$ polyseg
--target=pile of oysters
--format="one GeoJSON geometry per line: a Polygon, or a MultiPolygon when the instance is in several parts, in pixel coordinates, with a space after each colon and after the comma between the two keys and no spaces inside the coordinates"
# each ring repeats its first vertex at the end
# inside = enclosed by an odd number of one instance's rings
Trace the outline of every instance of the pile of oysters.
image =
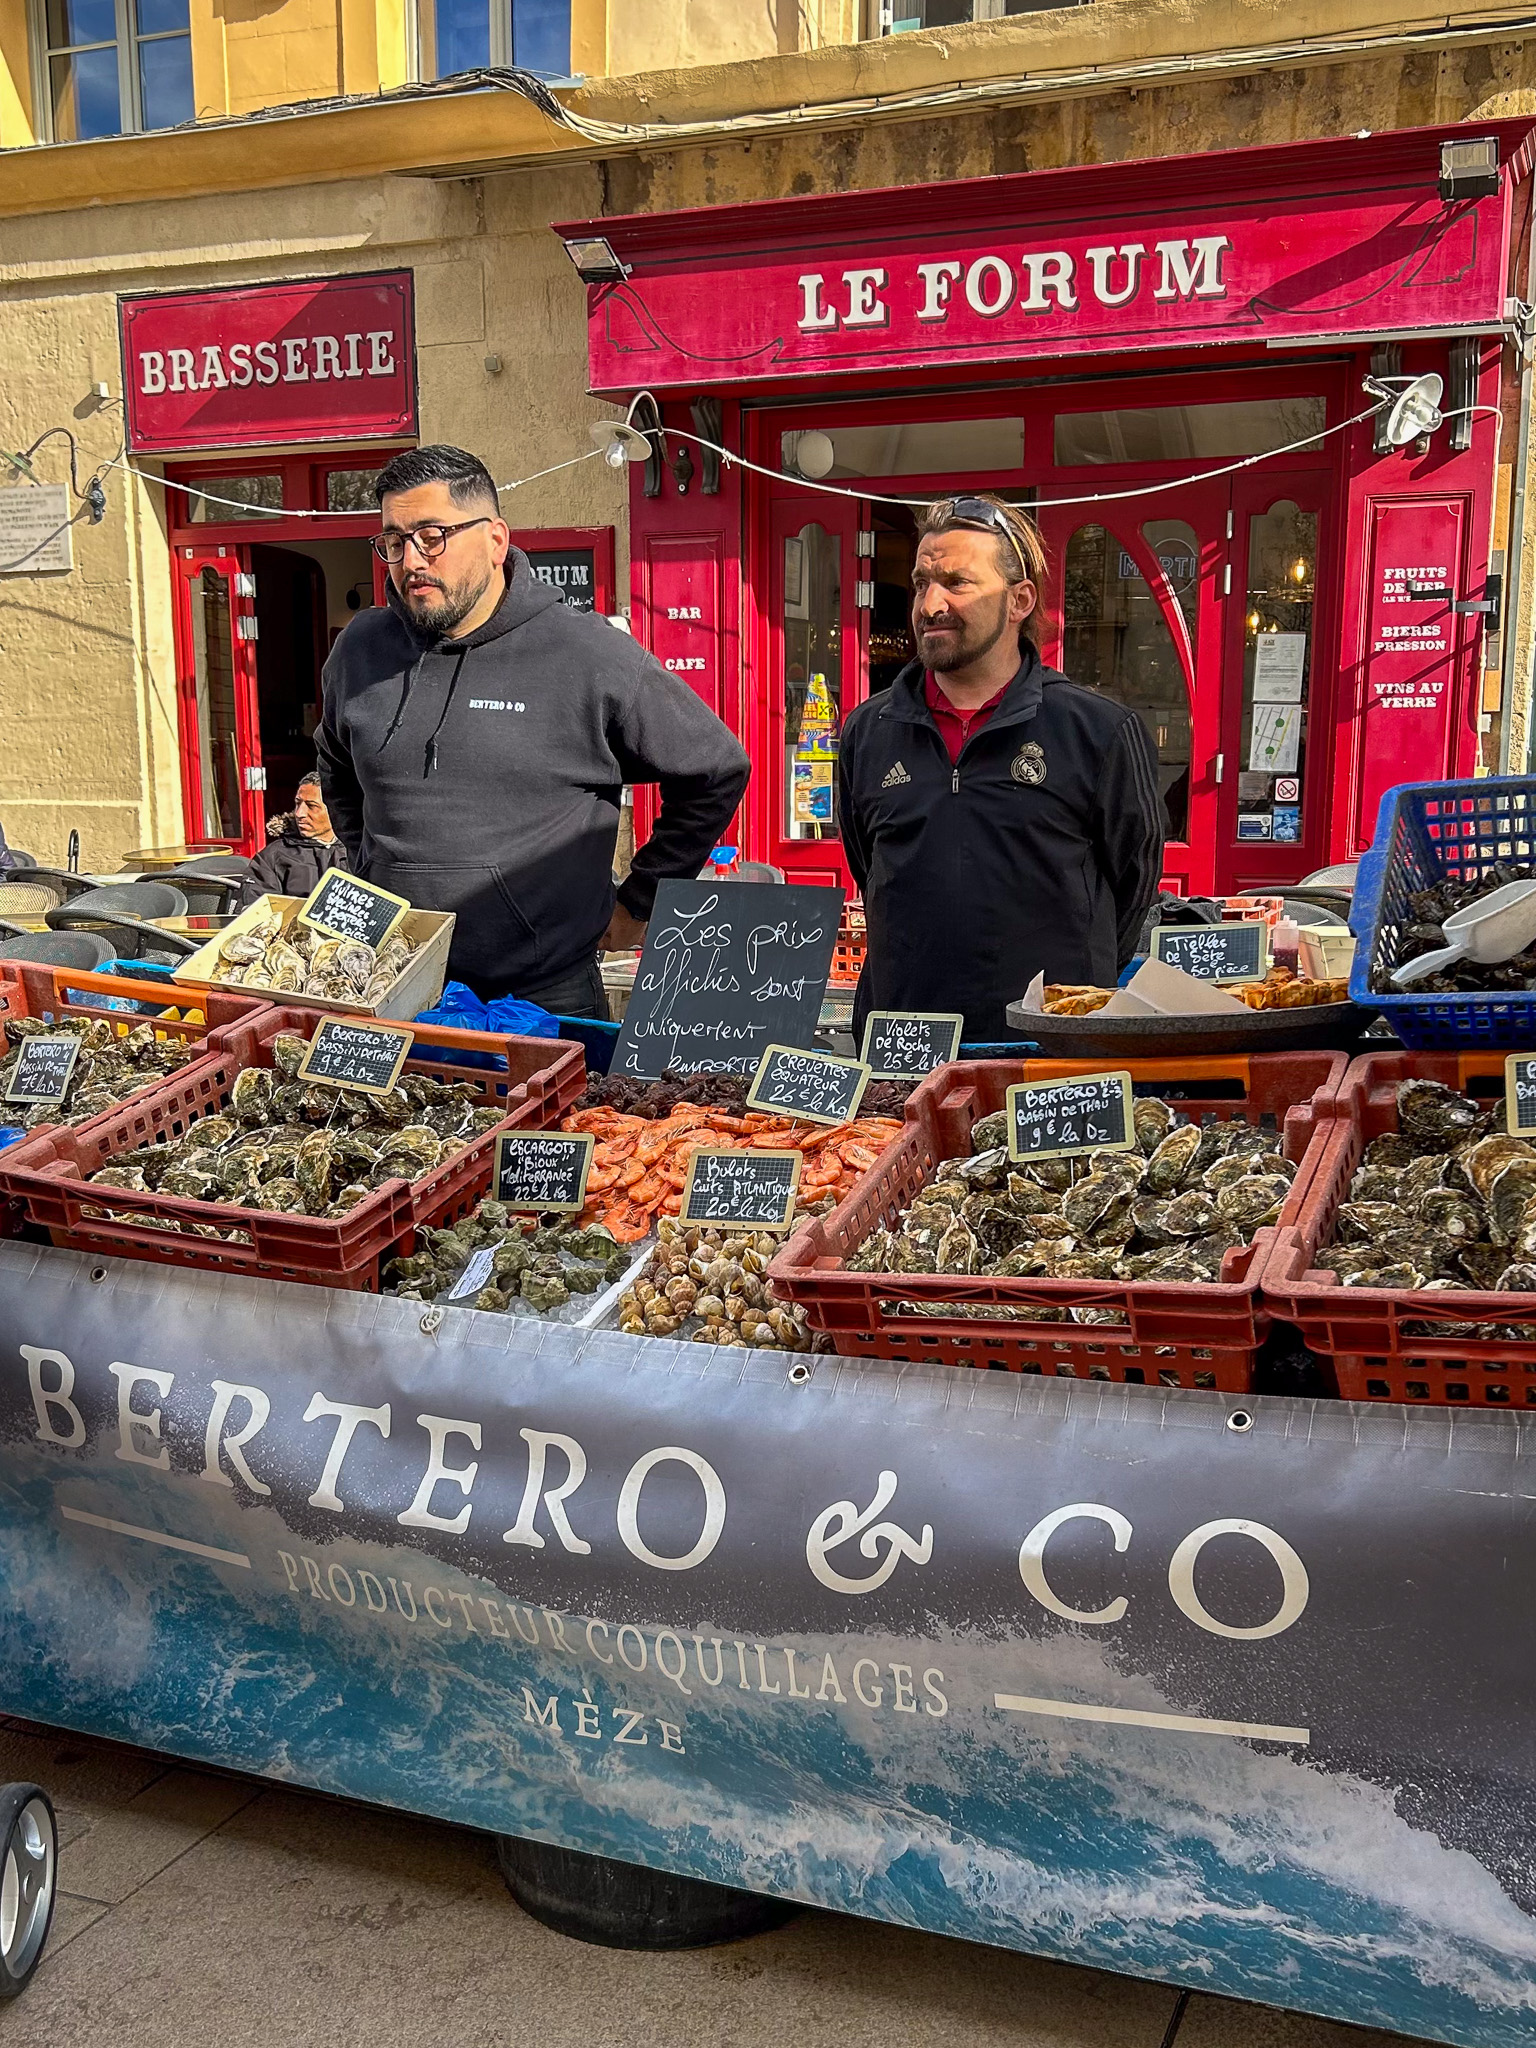
{"type": "Polygon", "coordinates": [[[1413,1077],[1396,1088],[1397,1128],[1368,1142],[1346,1199],[1337,1209],[1332,1243],[1316,1255],[1315,1266],[1336,1272],[1343,1285],[1454,1294],[1468,1291],[1536,1294],[1536,1145],[1503,1130],[1503,1100],[1488,1109],[1438,1082],[1413,1077]]]}
{"type": "Polygon", "coordinates": [[[803,1306],[779,1301],[766,1277],[768,1265],[780,1245],[774,1235],[685,1225],[667,1216],[658,1225],[659,1242],[643,1273],[619,1300],[619,1327],[629,1335],[683,1336],[694,1342],[809,1353],[815,1344],[803,1306]]]}
{"type": "MultiPolygon", "coordinates": [[[[1495,863],[1475,881],[1448,879],[1408,895],[1407,919],[1399,931],[1393,969],[1448,944],[1443,927],[1446,917],[1469,908],[1508,883],[1533,879],[1533,869],[1519,864],[1495,863]]],[[[1469,956],[1412,984],[1412,992],[1429,993],[1509,992],[1536,989],[1536,946],[1500,962],[1480,963],[1469,956]]],[[[1400,994],[1388,969],[1378,967],[1372,973],[1371,986],[1379,994],[1400,994]]]]}
{"type": "MultiPolygon", "coordinates": [[[[336,1219],[390,1179],[415,1180],[455,1155],[504,1118],[502,1109],[480,1106],[472,1083],[444,1082],[408,1069],[388,1095],[379,1096],[296,1078],[310,1042],[300,1034],[283,1031],[272,1042],[273,1067],[247,1066],[236,1075],[226,1109],[195,1119],[179,1138],[122,1154],[90,1176],[90,1184],[273,1212],[336,1219]]],[[[192,1225],[197,1234],[224,1235],[212,1225],[192,1225]]]]}
{"type": "Polygon", "coordinates": [[[451,1227],[421,1231],[415,1251],[392,1261],[385,1271],[386,1290],[408,1300],[452,1302],[484,1311],[553,1315],[623,1276],[632,1258],[603,1226],[575,1227],[562,1219],[533,1228],[534,1218],[487,1198],[466,1218],[451,1227]]]}
{"type": "Polygon", "coordinates": [[[386,995],[420,950],[396,934],[377,950],[358,939],[330,937],[301,922],[293,912],[274,911],[245,929],[224,937],[212,978],[222,985],[237,985],[346,1003],[374,1004],[386,995]]]}
{"type": "MultiPolygon", "coordinates": [[[[1249,1242],[1255,1230],[1277,1220],[1297,1169],[1282,1156],[1280,1132],[1240,1120],[1184,1121],[1162,1100],[1147,1097],[1134,1103],[1134,1148],[1013,1164],[1006,1150],[1006,1112],[994,1112],[972,1126],[972,1156],[945,1160],[893,1229],[877,1228],[846,1263],[851,1271],[1090,1280],[1216,1281],[1226,1252],[1249,1242]]],[[[1117,1306],[983,1305],[974,1312],[993,1319],[1124,1322],[1117,1306]]],[[[964,1304],[905,1304],[909,1313],[965,1314],[964,1304]]]]}
{"type": "Polygon", "coordinates": [[[8,1019],[3,1030],[9,1050],[0,1063],[0,1098],[4,1096],[24,1039],[36,1036],[77,1036],[83,1041],[63,1104],[7,1105],[0,1099],[0,1122],[19,1121],[27,1131],[60,1124],[78,1124],[104,1112],[184,1066],[193,1055],[189,1045],[174,1039],[157,1037],[150,1022],[137,1025],[120,1037],[108,1021],[68,1018],[49,1023],[33,1018],[8,1019]]]}

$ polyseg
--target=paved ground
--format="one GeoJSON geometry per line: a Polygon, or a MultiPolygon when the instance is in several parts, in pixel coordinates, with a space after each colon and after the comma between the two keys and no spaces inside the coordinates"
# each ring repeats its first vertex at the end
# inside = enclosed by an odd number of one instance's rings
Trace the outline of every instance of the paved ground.
{"type": "Polygon", "coordinates": [[[721,1949],[653,1957],[592,1948],[551,1933],[519,1911],[501,1883],[487,1839],[443,1826],[178,1766],[152,1754],[0,1721],[0,1780],[35,1779],[52,1792],[61,1819],[61,1897],[47,1954],[26,1995],[0,2019],[4,2048],[418,2048],[423,2041],[477,2048],[743,2048],[792,2041],[797,2048],[1210,2048],[1401,2048],[1402,2039],[1198,1995],[1182,2006],[1168,1988],[824,1914],[806,1912],[775,1933],[721,1949]]]}

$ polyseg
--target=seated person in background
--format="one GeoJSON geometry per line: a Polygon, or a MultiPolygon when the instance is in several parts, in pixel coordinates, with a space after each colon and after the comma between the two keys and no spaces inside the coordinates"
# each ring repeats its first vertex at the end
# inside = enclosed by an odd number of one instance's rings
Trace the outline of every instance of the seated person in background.
{"type": "Polygon", "coordinates": [[[307,897],[327,870],[348,867],[346,850],[333,831],[317,776],[307,776],[297,787],[292,820],[252,860],[235,905],[241,910],[266,894],[307,897]]]}

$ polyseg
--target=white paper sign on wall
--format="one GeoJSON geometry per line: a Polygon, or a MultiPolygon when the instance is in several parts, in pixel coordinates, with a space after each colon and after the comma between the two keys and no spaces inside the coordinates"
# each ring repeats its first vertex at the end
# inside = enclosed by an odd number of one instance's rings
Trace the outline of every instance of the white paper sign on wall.
{"type": "Polygon", "coordinates": [[[71,510],[67,486],[19,484],[0,489],[0,574],[30,574],[65,571],[73,569],[71,510]]]}

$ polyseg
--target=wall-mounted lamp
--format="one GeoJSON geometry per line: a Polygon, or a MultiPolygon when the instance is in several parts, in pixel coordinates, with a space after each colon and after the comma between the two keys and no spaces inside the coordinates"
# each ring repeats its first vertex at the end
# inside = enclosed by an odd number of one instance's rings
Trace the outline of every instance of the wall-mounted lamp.
{"type": "Polygon", "coordinates": [[[592,237],[565,241],[563,246],[582,280],[588,284],[621,283],[629,277],[632,269],[622,261],[605,237],[592,237]]]}
{"type": "Polygon", "coordinates": [[[1443,416],[1440,405],[1445,381],[1435,372],[1413,378],[1369,376],[1362,380],[1367,393],[1391,402],[1379,435],[1389,449],[1400,449],[1432,433],[1442,424],[1443,416]]]}
{"type": "Polygon", "coordinates": [[[1495,136],[1444,142],[1440,146],[1439,194],[1443,201],[1452,202],[1497,195],[1499,188],[1498,140],[1495,136]]]}
{"type": "Polygon", "coordinates": [[[620,470],[628,463],[647,461],[651,454],[651,444],[646,436],[624,422],[608,420],[591,423],[589,435],[596,447],[602,451],[605,462],[613,469],[620,470]]]}

